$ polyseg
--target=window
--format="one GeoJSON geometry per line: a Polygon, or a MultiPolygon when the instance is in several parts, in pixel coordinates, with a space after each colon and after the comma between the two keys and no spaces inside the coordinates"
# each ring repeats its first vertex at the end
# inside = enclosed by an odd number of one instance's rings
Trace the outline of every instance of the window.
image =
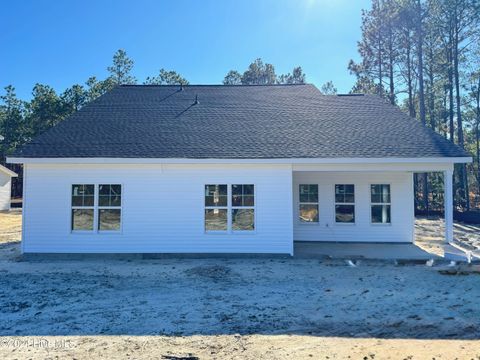
{"type": "Polygon", "coordinates": [[[232,185],[232,229],[235,231],[239,230],[242,231],[253,231],[255,226],[254,221],[254,185],[232,185]]]}
{"type": "Polygon", "coordinates": [[[121,185],[115,184],[116,185],[104,184],[99,185],[98,198],[98,230],[103,231],[119,231],[121,228],[121,185]]]}
{"type": "Polygon", "coordinates": [[[377,224],[391,224],[391,200],[390,185],[386,184],[371,184],[371,222],[377,224]]]}
{"type": "Polygon", "coordinates": [[[335,184],[335,219],[336,223],[355,223],[355,205],[354,184],[335,184]]]}
{"type": "Polygon", "coordinates": [[[94,185],[74,184],[76,185],[72,185],[72,202],[71,229],[74,231],[93,231],[94,227],[94,185]]]}
{"type": "Polygon", "coordinates": [[[71,231],[93,231],[96,223],[98,231],[119,231],[121,227],[121,185],[97,185],[90,184],[86,185],[80,184],[74,184],[72,187],[72,204],[71,231]],[[95,202],[96,195],[99,197],[95,202]]]}
{"type": "Polygon", "coordinates": [[[318,191],[318,185],[301,184],[299,187],[299,218],[300,222],[311,223],[318,223],[319,219],[318,191]]]}
{"type": "Polygon", "coordinates": [[[227,185],[205,185],[205,231],[226,231],[228,228],[228,220],[227,216],[228,210],[228,202],[227,185]]]}
{"type": "Polygon", "coordinates": [[[205,230],[209,232],[214,231],[253,231],[255,228],[255,209],[255,204],[254,185],[233,185],[229,186],[225,184],[213,184],[211,185],[205,185],[205,230]]]}

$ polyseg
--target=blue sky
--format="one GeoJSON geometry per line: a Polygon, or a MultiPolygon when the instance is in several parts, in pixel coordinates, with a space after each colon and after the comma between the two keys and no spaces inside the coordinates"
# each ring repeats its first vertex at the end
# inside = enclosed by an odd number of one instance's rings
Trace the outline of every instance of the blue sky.
{"type": "Polygon", "coordinates": [[[308,81],[318,86],[331,79],[340,92],[348,92],[355,81],[346,68],[350,58],[358,59],[356,44],[360,37],[361,8],[369,8],[370,0],[182,0],[175,1],[145,0],[95,0],[54,0],[31,1],[3,1],[0,8],[0,21],[2,28],[0,35],[0,88],[10,84],[15,85],[19,97],[28,100],[35,82],[48,84],[61,91],[75,83],[83,84],[89,76],[105,77],[114,52],[122,47],[135,62],[134,75],[142,82],[148,75],[155,75],[161,67],[178,71],[193,84],[220,84],[225,74],[231,69],[243,70],[257,57],[275,65],[277,74],[290,72],[294,66],[303,66],[308,81]]]}

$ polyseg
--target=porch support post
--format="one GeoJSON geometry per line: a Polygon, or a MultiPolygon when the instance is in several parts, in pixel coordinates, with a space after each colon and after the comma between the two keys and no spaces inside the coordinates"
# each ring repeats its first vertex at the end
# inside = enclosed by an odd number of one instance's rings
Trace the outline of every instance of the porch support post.
{"type": "Polygon", "coordinates": [[[453,242],[453,170],[445,170],[444,173],[444,203],[445,225],[445,238],[448,244],[453,242]]]}

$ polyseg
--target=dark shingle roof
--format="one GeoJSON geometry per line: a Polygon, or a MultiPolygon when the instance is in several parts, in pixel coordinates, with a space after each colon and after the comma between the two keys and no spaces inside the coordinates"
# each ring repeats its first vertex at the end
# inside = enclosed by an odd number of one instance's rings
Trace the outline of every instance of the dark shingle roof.
{"type": "Polygon", "coordinates": [[[17,152],[14,157],[95,157],[138,158],[302,158],[460,157],[470,156],[459,148],[376,96],[324,96],[312,85],[260,86],[185,86],[182,92],[179,86],[119,86],[86,106],[66,120],[35,139],[17,152]],[[193,104],[197,95],[199,103],[193,104]]]}

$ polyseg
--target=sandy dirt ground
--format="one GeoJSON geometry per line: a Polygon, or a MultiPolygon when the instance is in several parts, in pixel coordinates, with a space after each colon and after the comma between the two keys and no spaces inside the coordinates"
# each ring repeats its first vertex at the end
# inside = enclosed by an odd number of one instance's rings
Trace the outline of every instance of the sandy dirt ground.
{"type": "Polygon", "coordinates": [[[21,237],[22,216],[20,211],[12,211],[8,212],[4,211],[0,211],[0,244],[3,243],[15,241],[20,241],[21,237]]]}
{"type": "MultiPolygon", "coordinates": [[[[415,233],[418,244],[426,250],[434,253],[438,253],[444,243],[444,223],[443,219],[435,219],[417,218],[415,224],[415,233]]],[[[456,222],[454,224],[454,242],[458,245],[467,250],[472,251],[475,256],[480,257],[480,225],[465,224],[456,222]]]]}
{"type": "Polygon", "coordinates": [[[355,268],[339,260],[293,259],[230,259],[66,260],[20,261],[18,236],[20,227],[19,214],[7,221],[0,215],[0,352],[1,359],[61,359],[65,358],[134,359],[348,359],[480,359],[480,275],[442,275],[437,266],[414,265],[394,266],[391,262],[363,261],[355,268]]]}

